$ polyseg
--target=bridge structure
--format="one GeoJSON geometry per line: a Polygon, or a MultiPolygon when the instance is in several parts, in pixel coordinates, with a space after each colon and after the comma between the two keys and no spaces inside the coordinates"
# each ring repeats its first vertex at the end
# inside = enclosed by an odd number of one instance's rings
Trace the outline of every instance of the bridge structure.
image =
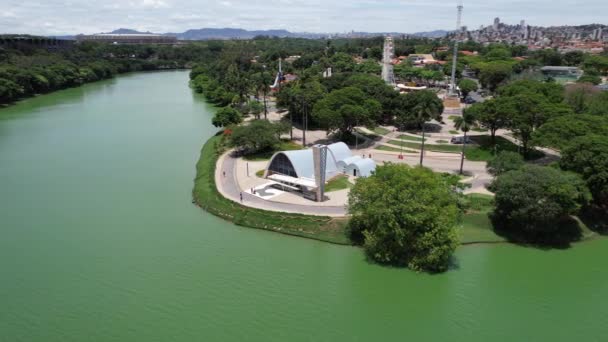
{"type": "Polygon", "coordinates": [[[388,35],[385,39],[383,52],[382,69],[382,77],[385,82],[395,88],[396,84],[392,62],[394,55],[394,45],[393,38],[388,35]]]}

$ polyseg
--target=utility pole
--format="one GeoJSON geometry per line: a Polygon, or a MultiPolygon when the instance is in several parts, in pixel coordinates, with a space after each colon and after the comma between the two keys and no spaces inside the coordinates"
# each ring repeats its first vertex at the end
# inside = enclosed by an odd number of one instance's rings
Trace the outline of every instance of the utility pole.
{"type": "Polygon", "coordinates": [[[308,107],[306,104],[304,108],[303,128],[303,147],[306,147],[306,133],[308,122],[308,107]]]}
{"type": "Polygon", "coordinates": [[[462,0],[461,0],[457,7],[458,11],[457,18],[457,25],[455,35],[453,56],[450,89],[449,96],[457,96],[456,85],[456,75],[458,55],[458,46],[462,28],[461,27],[461,21],[462,17],[463,5],[462,0]]]}

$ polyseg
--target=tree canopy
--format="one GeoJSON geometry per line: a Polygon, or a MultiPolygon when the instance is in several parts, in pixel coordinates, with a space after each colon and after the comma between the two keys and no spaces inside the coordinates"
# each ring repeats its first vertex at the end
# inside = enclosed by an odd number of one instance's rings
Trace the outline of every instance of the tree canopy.
{"type": "Polygon", "coordinates": [[[381,106],[379,102],[369,98],[361,89],[354,87],[348,87],[333,91],[315,104],[313,111],[313,116],[317,122],[321,124],[328,132],[337,132],[343,135],[350,134],[355,126],[360,125],[375,125],[381,113],[381,106]]]}
{"type": "Polygon", "coordinates": [[[464,97],[468,96],[469,94],[470,93],[478,90],[478,83],[470,79],[462,79],[458,84],[458,86],[464,97]]]}
{"type": "Polygon", "coordinates": [[[241,113],[235,109],[231,107],[227,106],[220,109],[216,112],[212,120],[212,124],[216,127],[226,127],[238,124],[242,122],[243,120],[241,113]]]}
{"type": "Polygon", "coordinates": [[[590,197],[589,191],[578,175],[561,171],[558,169],[531,165],[499,175],[491,185],[490,189],[495,192],[495,209],[491,216],[494,227],[500,233],[515,241],[547,244],[566,243],[578,237],[580,232],[570,216],[577,214],[583,205],[589,201],[590,197]]]}
{"type": "Polygon", "coordinates": [[[608,209],[608,140],[605,135],[596,135],[590,134],[573,139],[569,146],[562,151],[562,158],[559,165],[562,169],[575,172],[581,175],[586,182],[593,196],[594,202],[598,205],[608,209]]]}
{"type": "Polygon", "coordinates": [[[457,204],[457,196],[445,179],[428,169],[419,167],[414,168],[401,164],[389,164],[378,167],[371,177],[359,179],[349,194],[349,211],[352,217],[349,225],[352,239],[362,244],[369,258],[379,263],[406,266],[412,269],[434,272],[441,272],[447,270],[451,256],[458,244],[455,228],[459,215],[457,204]]]}
{"type": "Polygon", "coordinates": [[[487,162],[486,168],[489,173],[495,176],[498,176],[504,173],[511,171],[517,170],[524,166],[525,162],[522,156],[516,152],[506,151],[501,151],[493,158],[487,162]]]}
{"type": "Polygon", "coordinates": [[[262,151],[273,150],[281,144],[281,134],[288,132],[288,127],[281,123],[272,123],[263,119],[261,120],[255,120],[245,125],[241,125],[234,128],[230,136],[230,144],[234,147],[238,148],[245,152],[245,154],[250,154],[262,151]]]}

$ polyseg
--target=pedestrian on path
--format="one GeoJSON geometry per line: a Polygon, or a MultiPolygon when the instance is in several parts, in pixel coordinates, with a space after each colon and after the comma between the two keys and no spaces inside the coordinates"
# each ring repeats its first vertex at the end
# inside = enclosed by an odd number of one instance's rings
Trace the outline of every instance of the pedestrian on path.
{"type": "Polygon", "coordinates": [[[223,172],[223,176],[225,179],[226,175],[226,173],[224,170],[223,172]]]}
{"type": "Polygon", "coordinates": [[[240,196],[240,200],[242,204],[243,201],[243,195],[241,191],[240,196]]]}

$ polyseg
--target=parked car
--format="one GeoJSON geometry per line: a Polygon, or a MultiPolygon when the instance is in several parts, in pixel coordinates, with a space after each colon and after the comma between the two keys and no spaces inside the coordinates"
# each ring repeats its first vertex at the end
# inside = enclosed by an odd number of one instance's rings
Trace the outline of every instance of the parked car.
{"type": "Polygon", "coordinates": [[[467,96],[464,100],[465,103],[468,104],[475,104],[477,101],[473,98],[471,96],[467,96]]]}
{"type": "MultiPolygon", "coordinates": [[[[465,136],[455,136],[457,137],[452,137],[450,141],[453,144],[463,144],[465,140],[464,137],[465,136]]],[[[466,143],[468,144],[472,143],[472,140],[467,135],[466,139],[466,143]]]]}

